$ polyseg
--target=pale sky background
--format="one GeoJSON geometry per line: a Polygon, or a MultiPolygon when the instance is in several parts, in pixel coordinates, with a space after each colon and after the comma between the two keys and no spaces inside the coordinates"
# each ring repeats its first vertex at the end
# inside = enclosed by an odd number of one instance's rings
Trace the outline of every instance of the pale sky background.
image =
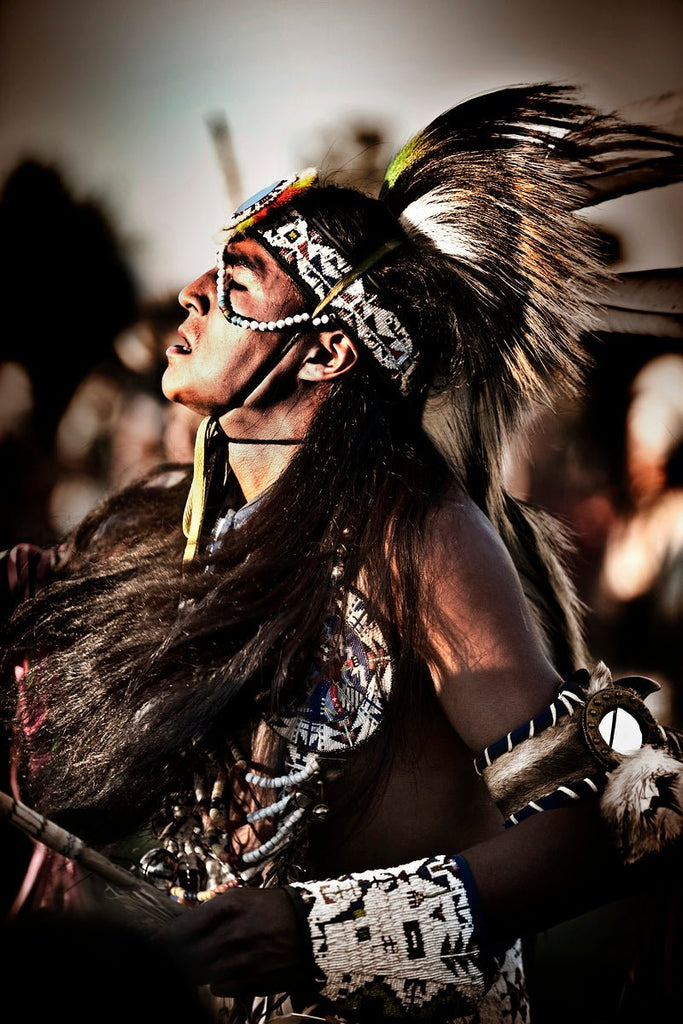
{"type": "MultiPolygon", "coordinates": [[[[78,197],[103,199],[130,248],[130,259],[145,296],[158,296],[194,277],[212,257],[214,233],[229,204],[206,118],[219,111],[230,123],[246,197],[264,185],[299,168],[302,155],[316,149],[316,138],[352,117],[380,121],[395,149],[444,109],[475,94],[504,85],[551,79],[582,86],[584,98],[610,110],[683,87],[683,6],[680,0],[578,0],[562,3],[546,0],[347,0],[343,3],[282,0],[0,0],[0,174],[3,180],[22,157],[31,156],[58,166],[78,197]]],[[[683,208],[680,186],[636,198],[629,207],[625,254],[627,268],[682,262],[683,208]],[[650,249],[643,243],[643,223],[652,227],[650,249]]],[[[611,212],[605,208],[603,222],[609,227],[611,212]]]]}

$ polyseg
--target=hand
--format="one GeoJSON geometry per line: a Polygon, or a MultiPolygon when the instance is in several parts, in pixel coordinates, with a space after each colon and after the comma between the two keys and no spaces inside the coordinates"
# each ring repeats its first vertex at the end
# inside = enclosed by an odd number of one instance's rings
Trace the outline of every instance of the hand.
{"type": "Polygon", "coordinates": [[[198,985],[209,984],[214,996],[254,996],[294,990],[307,982],[306,957],[299,935],[296,916],[288,895],[281,889],[255,889],[247,887],[236,887],[180,915],[162,933],[198,985]]]}

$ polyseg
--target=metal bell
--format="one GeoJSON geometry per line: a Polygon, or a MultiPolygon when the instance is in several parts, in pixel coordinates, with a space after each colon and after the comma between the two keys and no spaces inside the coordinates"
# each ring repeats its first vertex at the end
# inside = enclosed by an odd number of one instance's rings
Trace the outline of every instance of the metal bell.
{"type": "Polygon", "coordinates": [[[143,878],[160,888],[166,888],[175,879],[178,868],[178,861],[173,853],[163,848],[154,848],[145,853],[140,860],[140,867],[143,878]]]}

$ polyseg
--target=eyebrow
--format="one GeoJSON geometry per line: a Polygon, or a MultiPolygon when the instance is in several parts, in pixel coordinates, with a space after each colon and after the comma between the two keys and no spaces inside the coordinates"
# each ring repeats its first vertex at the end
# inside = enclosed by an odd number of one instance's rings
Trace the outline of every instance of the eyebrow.
{"type": "Polygon", "coordinates": [[[265,262],[256,254],[250,255],[241,251],[228,250],[225,257],[225,265],[233,267],[243,267],[251,271],[257,275],[263,276],[265,269],[265,262]]]}

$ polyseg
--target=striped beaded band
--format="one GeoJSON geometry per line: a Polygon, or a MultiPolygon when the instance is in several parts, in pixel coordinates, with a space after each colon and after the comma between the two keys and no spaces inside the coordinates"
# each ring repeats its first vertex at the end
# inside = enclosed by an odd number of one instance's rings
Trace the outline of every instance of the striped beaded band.
{"type": "Polygon", "coordinates": [[[396,384],[403,395],[409,392],[415,366],[412,340],[394,312],[384,307],[377,293],[366,290],[362,275],[400,243],[396,240],[381,247],[359,268],[354,268],[318,226],[302,217],[295,209],[285,208],[278,216],[269,219],[266,227],[256,232],[258,239],[293,279],[304,294],[315,304],[313,318],[324,308],[334,315],[335,323],[344,326],[370,353],[396,384]]]}
{"type": "Polygon", "coordinates": [[[572,715],[574,711],[584,706],[585,702],[582,689],[589,680],[589,673],[584,669],[576,673],[574,687],[567,683],[560,692],[556,700],[549,705],[544,711],[521,726],[501,737],[480,752],[474,762],[475,769],[480,775],[503,755],[510,752],[520,744],[548,728],[555,726],[560,719],[567,715],[572,715]]]}
{"type": "Polygon", "coordinates": [[[616,716],[626,712],[638,726],[639,744],[664,744],[667,738],[643,702],[643,697],[657,690],[657,684],[645,677],[629,676],[614,684],[606,667],[601,663],[592,675],[584,669],[580,670],[563,686],[556,699],[540,714],[490,744],[475,759],[474,768],[484,779],[491,795],[505,816],[504,826],[509,827],[536,813],[567,805],[603,793],[610,774],[637,746],[625,748],[615,742],[616,716]],[[607,742],[600,726],[609,722],[613,731],[607,742]]]}
{"type": "Polygon", "coordinates": [[[563,807],[587,798],[599,795],[604,791],[608,780],[608,772],[602,772],[595,776],[574,780],[570,784],[560,786],[552,792],[530,801],[518,810],[511,814],[504,820],[503,825],[506,829],[518,824],[527,818],[537,813],[563,807]]]}
{"type": "MultiPolygon", "coordinates": [[[[523,797],[521,805],[515,799],[518,793],[524,793],[524,787],[515,780],[515,768],[508,767],[492,784],[489,777],[499,764],[530,741],[556,729],[585,707],[585,690],[590,678],[587,670],[579,670],[571,680],[565,684],[555,700],[542,712],[521,726],[502,736],[483,750],[475,759],[474,766],[478,774],[484,777],[495,800],[505,814],[503,826],[508,829],[531,815],[563,806],[601,793],[607,781],[607,772],[584,774],[580,770],[577,777],[568,765],[553,769],[549,766],[554,753],[544,749],[536,758],[548,761],[547,776],[549,790],[534,793],[531,799],[523,797]],[[571,777],[564,774],[565,769],[569,771],[571,777]],[[556,783],[564,776],[563,781],[556,783]]],[[[532,756],[520,770],[527,776],[537,769],[532,756]]],[[[573,743],[577,741],[572,731],[573,743]]]]}

